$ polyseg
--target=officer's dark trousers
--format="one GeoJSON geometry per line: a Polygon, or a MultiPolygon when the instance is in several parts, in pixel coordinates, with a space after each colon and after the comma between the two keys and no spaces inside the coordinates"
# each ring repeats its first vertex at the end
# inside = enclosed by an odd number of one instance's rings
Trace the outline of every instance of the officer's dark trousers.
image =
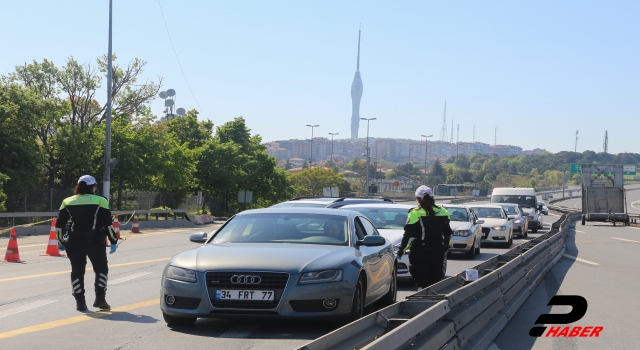
{"type": "Polygon", "coordinates": [[[86,266],[86,258],[88,257],[92,264],[95,275],[95,283],[94,283],[96,298],[104,297],[106,293],[108,277],[108,267],[105,242],[103,236],[102,240],[98,239],[90,242],[69,242],[65,245],[72,269],[71,276],[72,293],[76,300],[84,300],[85,287],[84,286],[84,278],[86,266]]]}
{"type": "Polygon", "coordinates": [[[441,279],[443,268],[445,253],[433,252],[423,252],[411,250],[409,256],[410,266],[409,271],[415,280],[417,286],[424,288],[440,281],[441,279]]]}

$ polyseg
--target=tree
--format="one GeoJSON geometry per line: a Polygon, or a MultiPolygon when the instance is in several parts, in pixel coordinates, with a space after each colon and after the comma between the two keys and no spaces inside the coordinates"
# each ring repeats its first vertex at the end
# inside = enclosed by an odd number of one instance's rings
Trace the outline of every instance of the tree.
{"type": "Polygon", "coordinates": [[[289,170],[293,168],[293,166],[290,162],[288,158],[284,166],[284,170],[289,170]]]}
{"type": "Polygon", "coordinates": [[[5,202],[7,198],[7,197],[3,190],[4,185],[9,179],[9,177],[1,173],[0,174],[0,212],[5,211],[6,211],[5,202]]]}
{"type": "Polygon", "coordinates": [[[290,178],[291,182],[294,187],[297,196],[319,197],[323,196],[323,188],[328,187],[338,187],[341,193],[345,193],[347,185],[342,174],[336,174],[332,169],[324,168],[313,168],[291,175],[290,178]]]}
{"type": "Polygon", "coordinates": [[[186,115],[180,118],[174,118],[164,124],[167,130],[170,130],[181,144],[188,143],[188,147],[191,149],[201,147],[209,140],[213,137],[213,122],[209,121],[198,122],[198,111],[194,109],[189,111],[188,111],[186,115]]]}

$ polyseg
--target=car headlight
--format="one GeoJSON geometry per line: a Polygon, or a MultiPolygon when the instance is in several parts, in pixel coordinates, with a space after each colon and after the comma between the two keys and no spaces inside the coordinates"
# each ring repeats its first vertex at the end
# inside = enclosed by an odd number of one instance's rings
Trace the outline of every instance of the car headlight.
{"type": "Polygon", "coordinates": [[[174,266],[168,266],[166,277],[168,278],[188,282],[196,282],[197,280],[195,271],[174,266]]]}
{"type": "Polygon", "coordinates": [[[341,281],[343,277],[343,270],[338,269],[336,270],[332,270],[318,271],[310,272],[302,274],[298,283],[301,284],[324,283],[341,281]]]}
{"type": "Polygon", "coordinates": [[[522,223],[522,220],[521,219],[517,219],[513,221],[515,222],[514,223],[518,224],[522,223]]]}
{"type": "Polygon", "coordinates": [[[453,232],[453,235],[456,236],[468,237],[469,236],[472,234],[471,231],[467,230],[457,230],[453,232]]]}
{"type": "Polygon", "coordinates": [[[506,230],[506,226],[495,226],[491,228],[494,230],[499,231],[504,231],[506,230]]]}

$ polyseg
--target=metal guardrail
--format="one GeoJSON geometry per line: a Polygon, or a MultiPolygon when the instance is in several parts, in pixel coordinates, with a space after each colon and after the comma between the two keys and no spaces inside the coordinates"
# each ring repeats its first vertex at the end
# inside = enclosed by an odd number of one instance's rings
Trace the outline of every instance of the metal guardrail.
{"type": "Polygon", "coordinates": [[[299,348],[299,350],[345,349],[369,349],[373,350],[402,349],[486,349],[539,284],[544,276],[563,255],[567,227],[581,215],[567,208],[558,208],[565,213],[552,226],[551,231],[511,250],[474,266],[480,277],[474,281],[467,281],[464,272],[441,281],[408,297],[402,301],[364,317],[313,341],[299,348]]]}

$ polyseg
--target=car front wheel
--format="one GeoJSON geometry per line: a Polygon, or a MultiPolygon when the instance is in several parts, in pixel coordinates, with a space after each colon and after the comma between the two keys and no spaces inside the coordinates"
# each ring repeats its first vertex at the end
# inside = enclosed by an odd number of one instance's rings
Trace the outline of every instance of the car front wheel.
{"type": "Polygon", "coordinates": [[[359,319],[363,316],[364,302],[365,299],[364,294],[364,286],[363,279],[359,278],[356,285],[352,302],[351,311],[349,316],[344,320],[349,323],[355,321],[359,319]]]}

